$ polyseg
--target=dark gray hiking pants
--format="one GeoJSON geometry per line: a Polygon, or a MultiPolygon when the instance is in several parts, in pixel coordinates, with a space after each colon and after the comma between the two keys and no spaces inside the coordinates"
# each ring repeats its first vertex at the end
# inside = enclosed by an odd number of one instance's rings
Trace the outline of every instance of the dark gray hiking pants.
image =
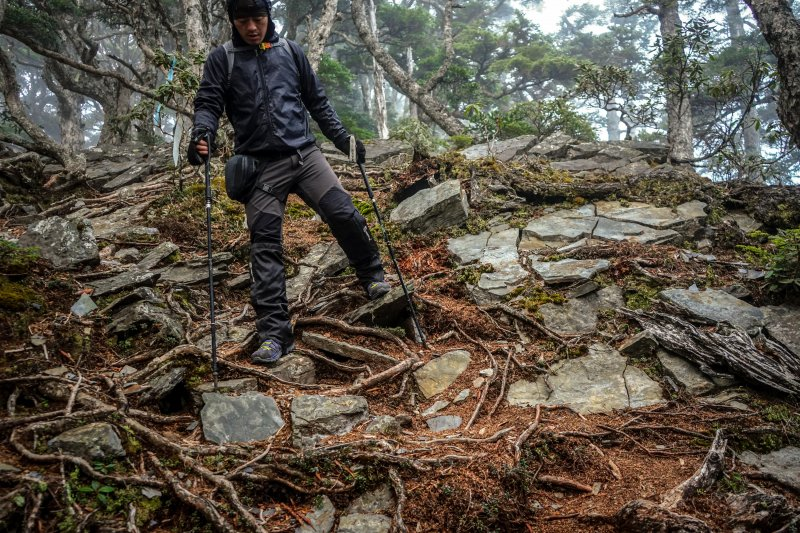
{"type": "Polygon", "coordinates": [[[285,346],[293,340],[286,293],[282,238],[282,225],[287,196],[294,192],[327,223],[336,239],[346,254],[362,286],[374,281],[383,281],[384,273],[377,247],[362,216],[354,206],[350,195],[345,191],[325,158],[315,145],[300,149],[296,154],[265,161],[255,191],[246,206],[247,223],[251,239],[251,296],[256,315],[256,325],[261,341],[268,339],[280,340],[285,346]]]}

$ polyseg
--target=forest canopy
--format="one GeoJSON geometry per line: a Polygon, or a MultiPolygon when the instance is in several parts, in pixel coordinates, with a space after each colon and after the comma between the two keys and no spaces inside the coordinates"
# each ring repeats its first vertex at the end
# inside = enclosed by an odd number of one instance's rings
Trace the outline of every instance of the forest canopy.
{"type": "MultiPolygon", "coordinates": [[[[544,32],[538,23],[540,1],[505,2],[437,0],[433,2],[365,0],[313,2],[275,2],[272,12],[281,35],[302,44],[348,129],[363,139],[429,135],[442,147],[494,141],[521,135],[547,136],[557,131],[581,139],[662,141],[669,144],[672,162],[692,164],[701,173],[720,180],[739,179],[770,183],[790,183],[800,177],[800,67],[796,48],[800,38],[796,3],[782,0],[740,2],[729,0],[631,2],[627,0],[597,0],[567,8],[556,32],[544,32]]],[[[110,0],[0,0],[0,81],[2,85],[0,132],[6,158],[21,149],[57,160],[77,179],[86,171],[80,150],[99,144],[170,142],[190,125],[193,99],[206,53],[230,37],[230,27],[222,0],[150,0],[129,3],[110,0]]]]}

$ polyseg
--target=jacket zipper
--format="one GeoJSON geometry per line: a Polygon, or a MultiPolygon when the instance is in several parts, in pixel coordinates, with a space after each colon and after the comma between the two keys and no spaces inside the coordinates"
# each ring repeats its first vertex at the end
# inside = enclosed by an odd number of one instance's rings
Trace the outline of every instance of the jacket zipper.
{"type": "Polygon", "coordinates": [[[265,97],[263,102],[265,119],[268,129],[268,136],[273,136],[273,128],[269,109],[271,96],[269,88],[267,84],[266,77],[264,73],[260,56],[264,54],[264,52],[257,49],[255,51],[257,67],[261,80],[265,97]]]}

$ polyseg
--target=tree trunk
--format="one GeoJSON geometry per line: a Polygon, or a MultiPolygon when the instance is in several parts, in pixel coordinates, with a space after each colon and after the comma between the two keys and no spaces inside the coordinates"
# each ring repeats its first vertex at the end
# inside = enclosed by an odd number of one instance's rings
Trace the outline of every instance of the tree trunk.
{"type": "Polygon", "coordinates": [[[375,58],[398,89],[402,91],[413,101],[438,125],[449,135],[456,135],[463,132],[464,126],[453,116],[448,113],[442,103],[425,92],[421,86],[408,76],[392,57],[382,47],[371,32],[367,20],[365,11],[364,0],[352,0],[351,9],[353,20],[360,37],[370,53],[375,58]]]}
{"type": "Polygon", "coordinates": [[[662,40],[667,54],[672,58],[667,60],[664,83],[666,88],[666,101],[668,125],[667,137],[670,148],[670,159],[675,160],[693,160],[693,123],[692,114],[686,81],[679,65],[675,65],[676,61],[682,63],[686,60],[682,45],[682,41],[679,37],[681,25],[677,0],[661,0],[659,4],[658,15],[662,40]]]}
{"type": "MultiPolygon", "coordinates": [[[[387,119],[386,99],[384,89],[384,79],[383,72],[380,65],[373,56],[374,99],[375,103],[375,112],[374,116],[379,139],[387,139],[389,135],[387,119]]],[[[377,34],[376,9],[373,0],[367,0],[367,7],[369,11],[369,22],[372,33],[377,41],[377,34]]]]}
{"type": "Polygon", "coordinates": [[[307,47],[308,51],[307,55],[312,68],[317,69],[323,53],[325,45],[329,37],[336,19],[337,11],[337,0],[325,0],[322,13],[316,24],[312,26],[311,16],[307,17],[307,27],[309,28],[307,38],[307,47]]]}
{"type": "MultiPolygon", "coordinates": [[[[205,51],[209,46],[209,32],[205,20],[203,7],[200,0],[180,0],[184,11],[186,24],[186,36],[189,49],[195,51],[205,51]]],[[[198,65],[198,75],[202,69],[200,65],[198,65]]]]}
{"type": "MultiPolygon", "coordinates": [[[[413,49],[410,45],[406,50],[406,62],[407,74],[410,79],[413,79],[413,74],[415,66],[413,55],[413,49]]],[[[407,98],[408,106],[408,116],[416,121],[418,118],[418,108],[416,104],[409,98],[407,98]]]]}
{"type": "MultiPolygon", "coordinates": [[[[744,106],[742,111],[746,116],[742,126],[742,139],[745,156],[758,157],[761,155],[761,141],[759,132],[756,128],[757,115],[755,108],[744,106]]],[[[738,44],[745,35],[744,24],[741,14],[738,0],[726,0],[726,18],[729,35],[732,45],[738,44]]],[[[751,177],[755,177],[758,173],[754,173],[751,177]]]]}
{"type": "Polygon", "coordinates": [[[794,17],[790,4],[787,0],[744,0],[754,15],[759,27],[778,62],[777,70],[780,83],[780,89],[778,101],[778,114],[796,146],[800,147],[800,22],[794,17]]]}
{"type": "Polygon", "coordinates": [[[606,110],[606,126],[608,138],[609,141],[617,141],[621,140],[620,120],[621,116],[621,112],[615,109],[616,105],[615,100],[610,100],[606,110]],[[607,109],[612,105],[612,109],[607,109]]]}
{"type": "Polygon", "coordinates": [[[40,154],[52,157],[64,166],[70,176],[77,177],[85,175],[86,165],[85,159],[82,155],[70,153],[67,149],[55,142],[37,125],[30,120],[19,97],[20,89],[16,79],[15,70],[5,51],[0,47],[0,88],[4,98],[6,111],[12,119],[30,138],[30,142],[18,143],[31,150],[40,154]]]}
{"type": "Polygon", "coordinates": [[[54,78],[51,72],[53,60],[46,60],[43,72],[43,77],[47,86],[56,96],[58,103],[58,113],[61,145],[71,153],[76,153],[83,148],[84,140],[84,134],[81,125],[81,98],[75,93],[65,90],[54,78]]]}

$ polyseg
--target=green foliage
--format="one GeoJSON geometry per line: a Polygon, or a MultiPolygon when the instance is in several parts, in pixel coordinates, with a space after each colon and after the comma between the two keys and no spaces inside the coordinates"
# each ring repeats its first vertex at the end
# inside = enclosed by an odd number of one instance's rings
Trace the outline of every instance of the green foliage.
{"type": "Polygon", "coordinates": [[[768,287],[772,292],[800,293],[800,228],[785,230],[779,230],[777,235],[771,236],[769,240],[774,249],[766,275],[768,287]]]}
{"type": "Polygon", "coordinates": [[[413,159],[418,160],[427,158],[434,154],[438,149],[444,146],[443,142],[435,137],[431,128],[427,125],[416,119],[409,118],[401,121],[392,131],[390,137],[394,139],[405,141],[411,145],[413,152],[413,159]]]}
{"type": "Polygon", "coordinates": [[[344,92],[350,90],[354,77],[351,71],[344,65],[326,54],[322,55],[317,70],[317,74],[328,92],[344,92]]]}
{"type": "Polygon", "coordinates": [[[575,139],[583,141],[596,141],[597,137],[590,122],[576,111],[563,97],[550,100],[544,100],[521,103],[514,106],[507,114],[501,130],[501,137],[510,138],[522,135],[534,135],[541,139],[557,132],[563,133],[575,139]]]}
{"type": "Polygon", "coordinates": [[[492,147],[506,123],[508,119],[507,115],[496,108],[488,107],[478,103],[474,103],[466,106],[464,115],[469,121],[468,129],[477,140],[489,143],[489,152],[491,156],[493,151],[492,147]]]}

